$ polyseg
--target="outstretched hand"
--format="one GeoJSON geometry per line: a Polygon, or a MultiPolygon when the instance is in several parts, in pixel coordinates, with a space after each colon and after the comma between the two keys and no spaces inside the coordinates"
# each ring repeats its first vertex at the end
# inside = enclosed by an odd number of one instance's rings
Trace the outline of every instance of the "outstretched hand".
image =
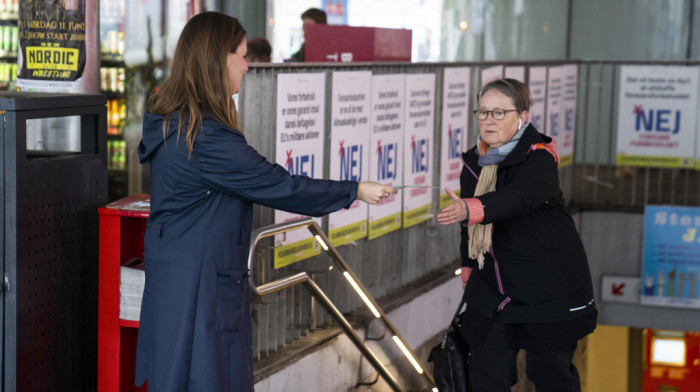
{"type": "Polygon", "coordinates": [[[358,199],[365,202],[369,204],[376,204],[382,199],[389,198],[391,194],[395,194],[399,191],[391,186],[387,186],[376,182],[370,181],[363,181],[359,183],[358,192],[358,199]]]}
{"type": "Polygon", "coordinates": [[[451,204],[443,209],[437,216],[438,222],[442,225],[448,225],[460,222],[468,218],[468,212],[465,201],[448,188],[444,188],[452,200],[451,204]]]}

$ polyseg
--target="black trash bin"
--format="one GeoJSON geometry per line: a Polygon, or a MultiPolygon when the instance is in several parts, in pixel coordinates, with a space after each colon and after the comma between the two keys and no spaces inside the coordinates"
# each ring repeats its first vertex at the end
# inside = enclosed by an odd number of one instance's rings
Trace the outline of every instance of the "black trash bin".
{"type": "Polygon", "coordinates": [[[0,93],[1,160],[4,188],[2,196],[3,271],[0,280],[3,297],[0,307],[2,318],[3,354],[0,361],[3,371],[3,391],[95,391],[97,370],[97,325],[98,207],[107,203],[106,126],[106,99],[104,95],[9,93],[0,93]]]}

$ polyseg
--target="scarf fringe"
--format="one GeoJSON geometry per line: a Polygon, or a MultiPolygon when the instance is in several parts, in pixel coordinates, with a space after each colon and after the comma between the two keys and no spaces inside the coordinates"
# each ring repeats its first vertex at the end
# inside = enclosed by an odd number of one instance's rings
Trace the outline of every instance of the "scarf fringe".
{"type": "MultiPolygon", "coordinates": [[[[483,269],[484,263],[484,254],[490,250],[492,240],[491,236],[493,224],[476,224],[468,227],[469,241],[468,253],[470,258],[477,259],[479,269],[483,269]]],[[[491,192],[495,191],[497,175],[498,164],[491,164],[483,167],[478,179],[474,195],[476,197],[491,192]]]]}

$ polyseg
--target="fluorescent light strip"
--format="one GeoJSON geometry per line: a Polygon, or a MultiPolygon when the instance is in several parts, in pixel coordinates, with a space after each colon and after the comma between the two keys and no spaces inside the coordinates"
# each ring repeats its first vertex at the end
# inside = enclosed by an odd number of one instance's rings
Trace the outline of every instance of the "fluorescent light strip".
{"type": "Polygon", "coordinates": [[[351,285],[365,303],[369,308],[376,318],[380,318],[380,314],[369,299],[354,280],[350,274],[347,271],[343,272],[345,277],[350,283],[351,285]]]}
{"type": "Polygon", "coordinates": [[[393,339],[398,346],[414,367],[419,374],[423,374],[423,370],[419,363],[415,360],[411,354],[403,343],[398,337],[399,336],[393,335],[393,339]]]}

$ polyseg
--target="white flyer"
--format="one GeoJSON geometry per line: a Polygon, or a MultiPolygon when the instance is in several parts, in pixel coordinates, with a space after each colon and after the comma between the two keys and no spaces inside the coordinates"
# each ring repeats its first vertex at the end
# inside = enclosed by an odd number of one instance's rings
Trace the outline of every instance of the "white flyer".
{"type": "Polygon", "coordinates": [[[443,82],[443,98],[440,164],[440,210],[451,204],[451,199],[444,189],[449,188],[457,194],[460,195],[460,176],[462,169],[461,154],[467,150],[467,138],[468,116],[471,115],[469,104],[470,82],[471,73],[469,67],[452,67],[444,69],[443,82]]]}
{"type": "MultiPolygon", "coordinates": [[[[370,125],[369,118],[370,114],[372,71],[361,71],[347,72],[339,71],[332,73],[330,179],[360,181],[368,180],[369,176],[370,134],[370,125]]],[[[339,246],[367,236],[368,205],[357,200],[347,209],[342,209],[329,215],[329,232],[328,237],[334,246],[339,246]]]]}
{"type": "Polygon", "coordinates": [[[529,69],[529,87],[531,95],[531,105],[529,113],[529,122],[540,132],[545,133],[545,101],[547,93],[547,67],[543,66],[538,67],[533,67],[529,69]]]}
{"type": "Polygon", "coordinates": [[[423,74],[406,74],[406,80],[404,134],[403,142],[405,154],[404,163],[403,184],[416,187],[402,190],[403,194],[403,228],[409,227],[430,219],[432,206],[433,190],[429,187],[433,186],[432,165],[433,167],[435,104],[435,74],[427,73],[423,74]]]}
{"type": "Polygon", "coordinates": [[[547,104],[546,108],[547,114],[547,119],[544,133],[552,138],[554,142],[559,154],[562,154],[560,150],[563,136],[562,106],[563,94],[563,76],[564,70],[562,66],[554,66],[549,67],[547,81],[547,104]]]}
{"type": "Polygon", "coordinates": [[[575,131],[577,116],[576,118],[578,86],[578,64],[567,64],[563,66],[563,85],[562,106],[561,131],[560,143],[557,147],[560,160],[559,168],[573,164],[573,158],[575,142],[575,131]]]}
{"type": "Polygon", "coordinates": [[[658,65],[656,66],[624,66],[620,68],[617,131],[617,165],[686,168],[694,166],[698,101],[698,66],[668,66],[658,65]]]}
{"type": "MultiPolygon", "coordinates": [[[[276,162],[286,168],[291,174],[308,176],[314,178],[322,178],[323,172],[324,140],[324,131],[325,73],[292,73],[278,75],[277,84],[276,162]]],[[[279,268],[320,253],[320,246],[305,228],[275,236],[275,268],[279,268]]],[[[287,222],[302,218],[302,216],[275,209],[275,223],[287,222]]],[[[320,219],[316,218],[317,224],[321,224],[320,219]]]]}
{"type": "MultiPolygon", "coordinates": [[[[375,181],[388,185],[398,185],[402,183],[403,177],[403,144],[404,110],[405,74],[392,74],[388,75],[372,75],[371,97],[372,95],[371,110],[370,173],[369,177],[371,181],[375,181]]],[[[373,239],[401,228],[402,190],[398,193],[382,200],[375,205],[369,205],[369,239],[373,239]]]]}
{"type": "Polygon", "coordinates": [[[515,79],[521,82],[525,83],[525,67],[523,66],[506,66],[505,68],[504,77],[507,78],[515,79]]]}
{"type": "Polygon", "coordinates": [[[497,65],[492,67],[481,69],[481,86],[483,86],[491,81],[503,78],[503,65],[497,65]]]}

